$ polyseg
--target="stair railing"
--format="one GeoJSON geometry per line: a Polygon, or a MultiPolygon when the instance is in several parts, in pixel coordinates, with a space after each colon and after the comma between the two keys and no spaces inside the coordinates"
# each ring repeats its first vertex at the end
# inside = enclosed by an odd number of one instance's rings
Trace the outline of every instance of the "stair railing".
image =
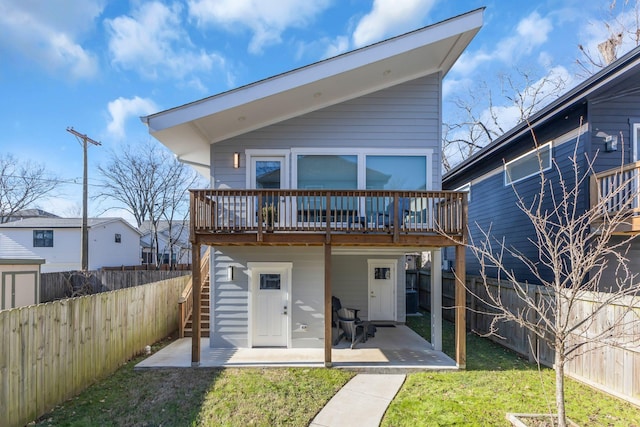
{"type": "MultiPolygon", "coordinates": [[[[179,316],[179,338],[184,338],[186,326],[193,312],[193,300],[192,296],[193,288],[193,278],[191,277],[181,295],[178,302],[179,316]]],[[[210,247],[208,247],[201,260],[200,269],[201,285],[201,290],[209,274],[209,267],[210,247]]]]}

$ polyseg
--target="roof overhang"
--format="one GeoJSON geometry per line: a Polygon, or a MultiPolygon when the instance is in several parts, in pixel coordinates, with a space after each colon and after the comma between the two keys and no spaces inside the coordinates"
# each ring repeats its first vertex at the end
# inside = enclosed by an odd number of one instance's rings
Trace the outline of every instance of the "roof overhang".
{"type": "Polygon", "coordinates": [[[191,103],[144,117],[142,121],[147,124],[150,133],[176,155],[178,159],[193,166],[205,176],[209,176],[210,145],[260,128],[428,75],[436,73],[446,74],[482,26],[484,7],[453,18],[365,47],[226,92],[191,103]]]}

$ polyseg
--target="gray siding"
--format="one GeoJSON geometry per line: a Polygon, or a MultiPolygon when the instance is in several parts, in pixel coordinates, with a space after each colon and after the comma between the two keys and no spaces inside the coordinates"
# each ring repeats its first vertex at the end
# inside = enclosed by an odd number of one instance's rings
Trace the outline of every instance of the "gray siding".
{"type": "Polygon", "coordinates": [[[212,176],[215,188],[246,188],[246,160],[243,155],[240,169],[233,169],[231,159],[234,152],[243,152],[247,149],[271,149],[348,147],[369,148],[409,148],[434,149],[431,170],[433,189],[440,189],[441,174],[440,143],[441,130],[440,109],[441,83],[439,76],[434,74],[297,117],[224,141],[212,144],[211,149],[212,176]]]}
{"type": "Polygon", "coordinates": [[[222,247],[216,249],[213,273],[211,307],[211,347],[248,347],[249,315],[248,311],[249,301],[249,283],[247,273],[247,262],[293,262],[292,285],[290,290],[292,339],[292,347],[310,348],[323,346],[324,326],[323,306],[324,302],[324,278],[323,251],[322,247],[294,248],[286,248],[272,247],[267,249],[256,247],[222,247]],[[226,279],[226,270],[228,265],[233,265],[236,272],[234,280],[230,282],[226,279]],[[299,329],[302,323],[308,325],[306,332],[299,329]]]}
{"type": "MultiPolygon", "coordinates": [[[[247,263],[252,262],[293,262],[291,291],[291,347],[296,348],[323,348],[324,328],[324,274],[323,251],[322,247],[292,248],[271,247],[267,250],[257,247],[222,247],[215,250],[212,272],[211,293],[211,347],[226,348],[247,347],[249,326],[249,285],[247,263]],[[231,264],[235,269],[234,281],[227,281],[227,268],[231,264]],[[308,326],[304,332],[300,327],[301,323],[308,326]]],[[[333,294],[339,297],[344,305],[361,309],[360,317],[367,319],[368,288],[367,277],[367,258],[398,259],[397,318],[399,322],[405,322],[405,305],[403,257],[362,255],[333,255],[332,260],[332,284],[333,294]]]]}

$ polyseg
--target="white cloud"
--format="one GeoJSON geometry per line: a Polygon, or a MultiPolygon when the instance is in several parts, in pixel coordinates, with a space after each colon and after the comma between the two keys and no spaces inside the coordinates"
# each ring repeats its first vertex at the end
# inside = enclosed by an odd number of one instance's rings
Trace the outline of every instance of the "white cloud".
{"type": "Polygon", "coordinates": [[[322,58],[329,58],[335,56],[345,52],[349,49],[349,38],[345,36],[337,36],[336,38],[328,42],[328,45],[322,58]]]}
{"type": "Polygon", "coordinates": [[[189,15],[201,25],[220,25],[235,31],[238,27],[250,30],[253,34],[248,48],[251,53],[261,53],[264,47],[280,43],[282,33],[289,27],[303,28],[318,14],[325,10],[330,5],[330,0],[317,0],[309,1],[286,0],[188,0],[189,15]]]}
{"type": "Polygon", "coordinates": [[[128,120],[133,117],[137,117],[150,114],[158,111],[158,108],[152,100],[136,97],[128,99],[121,97],[108,103],[108,110],[111,117],[107,127],[107,131],[114,136],[120,139],[124,138],[125,134],[125,125],[128,120]]]}
{"type": "MultiPolygon", "coordinates": [[[[176,78],[183,79],[195,73],[211,71],[215,67],[223,69],[225,65],[225,59],[217,54],[194,48],[187,33],[182,27],[180,6],[176,4],[169,7],[159,2],[150,2],[143,4],[129,16],[121,16],[111,20],[106,20],[105,23],[110,34],[109,47],[112,63],[128,70],[134,70],[145,77],[150,78],[176,78]]],[[[201,82],[189,77],[189,85],[202,86],[201,82]]]]}
{"type": "Polygon", "coordinates": [[[373,9],[360,20],[353,34],[353,42],[354,46],[359,47],[379,41],[386,36],[399,34],[403,32],[408,28],[417,27],[427,15],[435,3],[435,0],[406,0],[399,2],[396,0],[374,0],[373,9]]]}
{"type": "Polygon", "coordinates": [[[89,0],[81,2],[70,0],[60,0],[55,2],[32,0],[22,1],[0,1],[0,27],[1,31],[0,44],[19,55],[24,56],[46,68],[53,71],[61,71],[75,78],[88,78],[95,75],[98,69],[97,60],[94,54],[83,48],[78,39],[95,25],[95,20],[104,8],[105,0],[89,0]]]}
{"type": "Polygon", "coordinates": [[[499,61],[507,64],[511,64],[523,56],[531,54],[534,49],[544,44],[553,28],[552,22],[549,18],[540,16],[539,12],[534,12],[529,15],[518,22],[513,35],[504,38],[500,40],[492,51],[480,50],[472,53],[467,51],[462,55],[453,67],[452,72],[467,75],[476,70],[478,66],[484,63],[494,61],[499,61]]]}

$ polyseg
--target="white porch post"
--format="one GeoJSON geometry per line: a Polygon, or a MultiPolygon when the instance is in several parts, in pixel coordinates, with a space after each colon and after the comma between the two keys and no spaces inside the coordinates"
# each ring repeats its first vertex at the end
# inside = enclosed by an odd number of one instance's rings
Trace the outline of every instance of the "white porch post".
{"type": "Polygon", "coordinates": [[[430,285],[431,295],[431,343],[435,351],[442,351],[442,273],[441,268],[442,262],[440,249],[435,249],[430,251],[431,253],[431,281],[430,285]]]}

